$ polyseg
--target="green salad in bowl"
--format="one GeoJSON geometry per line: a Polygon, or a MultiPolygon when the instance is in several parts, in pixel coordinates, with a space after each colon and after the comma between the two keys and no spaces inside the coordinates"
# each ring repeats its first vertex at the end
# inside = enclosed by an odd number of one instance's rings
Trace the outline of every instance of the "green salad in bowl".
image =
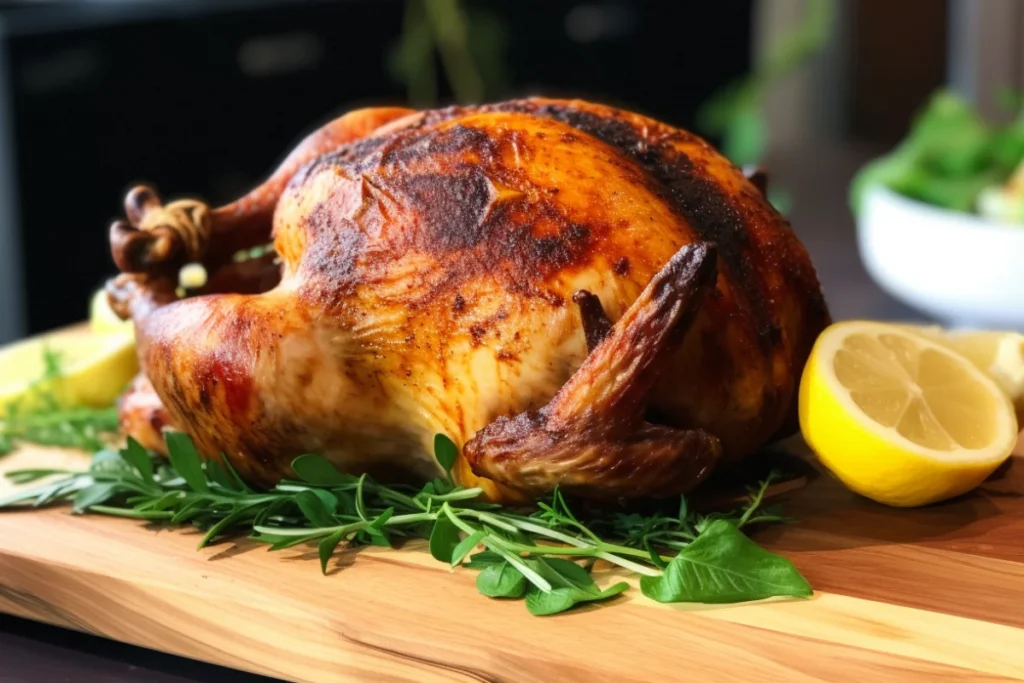
{"type": "Polygon", "coordinates": [[[907,136],[888,154],[872,161],[857,173],[851,187],[851,201],[854,212],[859,214],[869,189],[880,186],[911,199],[958,212],[974,213],[990,220],[1024,225],[1024,107],[1008,125],[998,126],[986,121],[967,101],[948,91],[940,91],[934,95],[915,119],[907,136]]]}

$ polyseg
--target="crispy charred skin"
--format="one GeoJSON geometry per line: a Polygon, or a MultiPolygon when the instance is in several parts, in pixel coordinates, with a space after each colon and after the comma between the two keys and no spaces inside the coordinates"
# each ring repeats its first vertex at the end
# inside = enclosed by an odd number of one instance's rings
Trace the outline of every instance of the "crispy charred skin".
{"type": "MultiPolygon", "coordinates": [[[[245,477],[266,484],[290,473],[289,461],[301,452],[320,451],[345,471],[404,469],[423,476],[437,471],[429,449],[435,432],[469,445],[455,472],[461,483],[481,486],[493,499],[522,500],[561,482],[595,498],[667,495],[691,487],[715,461],[732,461],[751,453],[783,430],[795,404],[797,382],[812,343],[829,318],[812,265],[787,223],[745,176],[698,137],[638,115],[580,101],[526,100],[479,107],[368,115],[341,146],[306,147],[309,162],[293,172],[283,190],[277,173],[270,189],[256,189],[245,216],[273,217],[274,243],[281,260],[281,283],[262,294],[219,294],[170,303],[151,292],[181,250],[196,246],[190,221],[202,211],[171,210],[178,248],[143,248],[112,291],[118,308],[136,318],[142,364],[175,424],[191,434],[209,456],[225,451],[245,477]],[[658,372],[637,372],[632,395],[664,424],[648,425],[639,414],[592,408],[616,425],[603,432],[586,413],[583,387],[593,387],[618,363],[629,365],[647,357],[658,372]],[[701,253],[714,243],[717,276],[672,278],[675,255],[701,253]],[[576,463],[554,443],[564,436],[585,449],[576,463]],[[652,282],[671,282],[669,299],[646,295],[652,282]],[[512,435],[530,433],[530,452],[513,450],[512,435]],[[652,346],[641,342],[666,326],[677,331],[652,346]],[[663,307],[670,298],[678,309],[674,324],[663,307]]],[[[214,222],[198,258],[216,264],[227,244],[259,243],[271,229],[214,222]]]]}
{"type": "MultiPolygon", "coordinates": [[[[612,500],[635,497],[640,490],[646,496],[657,497],[689,492],[709,474],[721,451],[719,440],[706,432],[651,424],[644,419],[650,391],[692,322],[708,290],[713,287],[716,270],[714,247],[701,243],[683,247],[654,278],[615,325],[602,334],[599,328],[588,338],[596,342],[582,366],[543,409],[519,414],[514,418],[497,418],[466,444],[465,455],[473,472],[535,496],[546,493],[557,487],[583,497],[612,500]]],[[[592,305],[594,300],[578,297],[592,305]]]]}

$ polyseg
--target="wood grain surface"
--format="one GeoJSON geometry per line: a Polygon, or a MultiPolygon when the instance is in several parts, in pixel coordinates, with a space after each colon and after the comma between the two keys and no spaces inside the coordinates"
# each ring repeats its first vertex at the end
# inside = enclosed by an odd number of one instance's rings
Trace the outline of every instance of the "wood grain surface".
{"type": "MultiPolygon", "coordinates": [[[[492,601],[477,594],[471,572],[438,564],[417,543],[396,551],[375,548],[339,554],[326,577],[320,575],[313,546],[271,553],[246,541],[229,541],[197,552],[198,531],[157,529],[131,520],[69,514],[67,509],[0,513],[0,611],[185,656],[291,680],[465,680],[510,681],[553,680],[642,681],[674,679],[792,681],[845,680],[1024,680],[1024,458],[1016,458],[995,477],[969,496],[924,509],[895,511],[856,497],[825,476],[811,477],[806,485],[783,494],[785,509],[797,522],[764,530],[756,540],[790,557],[817,589],[813,599],[728,606],[658,606],[634,591],[608,605],[543,619],[529,616],[521,602],[492,601]]],[[[85,463],[83,454],[27,448],[0,462],[3,468],[85,463]]]]}

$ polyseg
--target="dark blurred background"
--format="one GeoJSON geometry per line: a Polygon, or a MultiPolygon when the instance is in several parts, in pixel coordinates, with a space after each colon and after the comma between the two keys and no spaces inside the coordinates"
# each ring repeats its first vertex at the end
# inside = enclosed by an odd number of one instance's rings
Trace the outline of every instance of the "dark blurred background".
{"type": "Polygon", "coordinates": [[[193,194],[214,203],[228,201],[256,184],[306,132],[347,109],[367,104],[410,103],[421,106],[535,94],[577,95],[628,107],[707,135],[737,163],[768,162],[780,175],[773,201],[789,212],[813,254],[830,235],[828,211],[834,210],[837,225],[845,221],[845,184],[860,159],[857,149],[880,150],[900,139],[912,114],[936,87],[948,81],[984,100],[987,74],[1009,69],[1018,80],[1021,61],[992,63],[992,38],[979,42],[975,33],[1001,21],[986,14],[1003,0],[873,0],[562,1],[404,0],[65,0],[5,3],[0,10],[0,341],[85,319],[89,294],[113,271],[105,234],[127,188],[139,180],[153,183],[166,198],[193,194]],[[805,223],[797,218],[824,193],[833,201],[805,223]],[[837,176],[828,190],[812,189],[830,174],[837,176]]]}

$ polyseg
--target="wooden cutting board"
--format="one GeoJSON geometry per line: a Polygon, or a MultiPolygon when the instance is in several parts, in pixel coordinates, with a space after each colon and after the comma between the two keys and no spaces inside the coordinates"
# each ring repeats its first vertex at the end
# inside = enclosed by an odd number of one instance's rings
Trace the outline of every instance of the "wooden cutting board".
{"type": "MultiPolygon", "coordinates": [[[[420,544],[395,551],[368,549],[335,557],[328,576],[320,576],[314,548],[294,548],[273,554],[246,541],[227,542],[196,552],[197,532],[159,529],[129,520],[68,514],[67,509],[0,513],[0,611],[230,667],[296,680],[521,681],[546,680],[635,681],[1024,680],[1024,457],[1018,459],[973,495],[922,510],[893,510],[856,497],[824,475],[785,495],[784,510],[798,521],[757,533],[756,540],[792,559],[816,589],[814,599],[728,606],[661,606],[633,591],[609,605],[547,618],[531,617],[521,602],[492,601],[477,594],[470,570],[451,570],[431,559],[420,544]]],[[[20,451],[0,462],[6,468],[85,461],[82,455],[36,449],[20,451]]]]}

